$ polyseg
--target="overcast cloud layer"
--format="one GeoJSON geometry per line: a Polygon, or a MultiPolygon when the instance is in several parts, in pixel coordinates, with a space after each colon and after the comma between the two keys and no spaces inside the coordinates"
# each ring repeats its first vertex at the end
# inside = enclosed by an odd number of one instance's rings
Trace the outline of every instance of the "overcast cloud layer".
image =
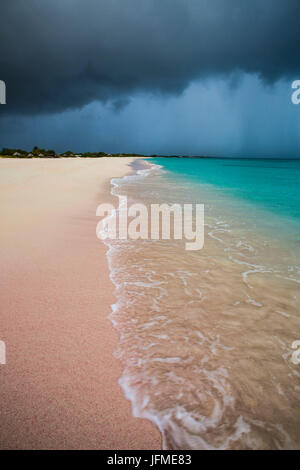
{"type": "Polygon", "coordinates": [[[209,75],[228,74],[238,70],[259,74],[267,81],[273,81],[281,77],[293,77],[300,73],[299,55],[296,48],[300,41],[300,0],[62,0],[10,0],[1,3],[1,43],[0,64],[1,78],[7,82],[9,96],[7,110],[25,113],[43,113],[60,111],[81,106],[95,100],[116,100],[116,107],[126,103],[126,96],[137,90],[160,91],[164,93],[180,93],[192,80],[209,75]]]}
{"type": "Polygon", "coordinates": [[[300,0],[42,0],[7,0],[1,2],[0,59],[0,79],[5,80],[7,87],[7,105],[0,106],[0,146],[23,147],[30,149],[34,144],[62,151],[71,148],[78,151],[137,152],[145,153],[234,155],[239,156],[300,156],[300,106],[291,105],[291,82],[300,78],[300,63],[298,49],[300,42],[300,0]]]}

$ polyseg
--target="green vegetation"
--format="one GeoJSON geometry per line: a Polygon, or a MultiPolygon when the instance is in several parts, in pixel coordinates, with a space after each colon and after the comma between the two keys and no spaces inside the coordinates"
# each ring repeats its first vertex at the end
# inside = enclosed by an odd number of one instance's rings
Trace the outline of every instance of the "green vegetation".
{"type": "Polygon", "coordinates": [[[67,157],[80,158],[78,157],[87,158],[95,158],[110,157],[135,156],[140,156],[144,157],[146,155],[136,154],[123,154],[119,153],[115,154],[108,154],[104,152],[93,152],[79,153],[73,152],[69,150],[58,155],[54,150],[46,150],[42,148],[36,146],[29,152],[21,149],[17,149],[3,148],[0,152],[0,157],[11,158],[54,158],[67,157]]]}
{"type": "Polygon", "coordinates": [[[26,151],[19,149],[13,149],[3,148],[0,154],[5,156],[12,157],[15,155],[13,154],[19,154],[20,157],[23,157],[28,154],[27,153],[26,151]]]}
{"type": "Polygon", "coordinates": [[[129,153],[117,153],[113,154],[102,152],[92,152],[78,153],[68,150],[58,155],[54,150],[46,150],[42,148],[35,146],[30,152],[20,149],[15,149],[3,148],[0,152],[0,158],[64,158],[68,157],[75,158],[91,158],[114,157],[141,157],[148,158],[146,157],[185,158],[209,158],[204,156],[183,156],[174,155],[170,156],[164,155],[150,155],[148,156],[143,154],[129,153]]]}

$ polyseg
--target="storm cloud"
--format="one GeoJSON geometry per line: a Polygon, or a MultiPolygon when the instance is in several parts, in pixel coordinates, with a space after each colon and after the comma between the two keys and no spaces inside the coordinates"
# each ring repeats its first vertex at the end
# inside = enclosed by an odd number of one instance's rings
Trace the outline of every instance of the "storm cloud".
{"type": "Polygon", "coordinates": [[[172,96],[180,95],[194,80],[225,77],[238,73],[257,74],[268,84],[283,79],[293,79],[300,75],[300,62],[296,47],[300,42],[300,0],[62,0],[41,1],[37,0],[12,0],[1,3],[0,62],[0,77],[7,84],[7,104],[4,113],[23,114],[50,114],[78,108],[97,100],[103,103],[111,102],[117,113],[130,102],[130,96],[136,93],[151,93],[172,96]]]}

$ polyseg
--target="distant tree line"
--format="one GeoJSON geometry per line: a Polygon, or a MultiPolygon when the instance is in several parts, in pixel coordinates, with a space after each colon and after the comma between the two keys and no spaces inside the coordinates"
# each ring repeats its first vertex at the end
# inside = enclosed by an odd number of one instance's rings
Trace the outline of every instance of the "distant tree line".
{"type": "Polygon", "coordinates": [[[109,156],[119,156],[117,157],[126,156],[144,156],[146,155],[131,153],[119,153],[111,154],[103,152],[91,152],[79,153],[73,152],[69,150],[58,155],[55,150],[47,150],[36,146],[29,152],[22,149],[3,148],[0,152],[0,156],[3,156],[13,158],[50,158],[73,157],[99,158],[109,156]]]}
{"type": "Polygon", "coordinates": [[[133,153],[113,153],[113,154],[102,152],[92,152],[78,153],[68,150],[64,152],[59,154],[53,149],[47,150],[36,146],[29,152],[22,149],[3,148],[0,152],[0,157],[15,158],[49,158],[82,157],[91,158],[114,157],[160,157],[171,158],[169,157],[178,158],[208,158],[205,156],[201,156],[167,155],[148,155],[133,153]]]}

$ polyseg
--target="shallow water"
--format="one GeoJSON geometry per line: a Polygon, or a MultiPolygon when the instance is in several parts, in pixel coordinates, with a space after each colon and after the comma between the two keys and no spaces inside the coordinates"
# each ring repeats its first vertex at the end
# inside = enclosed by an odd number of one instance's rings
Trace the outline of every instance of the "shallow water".
{"type": "MultiPolygon", "coordinates": [[[[117,303],[113,307],[111,319],[121,335],[116,355],[123,361],[124,372],[120,382],[126,395],[132,402],[134,415],[151,419],[161,429],[165,448],[178,449],[300,449],[300,366],[292,363],[292,343],[300,338],[299,292],[300,268],[297,210],[283,211],[274,209],[274,202],[265,204],[240,194],[236,186],[204,179],[205,170],[200,178],[195,178],[195,168],[190,168],[191,174],[172,168],[173,162],[164,164],[161,159],[155,163],[163,164],[164,168],[155,165],[134,175],[112,181],[114,194],[128,196],[128,202],[159,203],[205,203],[205,245],[201,251],[185,251],[185,241],[172,240],[156,241],[137,240],[107,241],[110,248],[108,254],[111,276],[116,288],[117,303]]],[[[185,160],[185,168],[196,164],[185,160]]]]}

